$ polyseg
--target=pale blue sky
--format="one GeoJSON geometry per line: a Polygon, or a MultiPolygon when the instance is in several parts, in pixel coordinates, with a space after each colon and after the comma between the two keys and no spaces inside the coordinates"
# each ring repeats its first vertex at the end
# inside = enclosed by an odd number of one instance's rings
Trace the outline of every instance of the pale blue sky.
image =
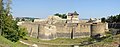
{"type": "Polygon", "coordinates": [[[12,10],[13,16],[18,17],[33,17],[46,18],[48,16],[52,15],[56,13],[65,13],[77,11],[80,15],[79,14],[79,18],[93,18],[106,17],[112,15],[116,15],[120,13],[120,0],[13,0],[12,5],[12,10]]]}

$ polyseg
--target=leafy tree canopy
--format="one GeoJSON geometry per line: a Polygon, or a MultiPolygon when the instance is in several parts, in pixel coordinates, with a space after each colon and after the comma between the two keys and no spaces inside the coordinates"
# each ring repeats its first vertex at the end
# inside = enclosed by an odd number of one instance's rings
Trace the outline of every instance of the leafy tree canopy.
{"type": "Polygon", "coordinates": [[[6,8],[4,3],[3,5],[3,0],[0,0],[0,35],[1,35],[6,38],[12,41],[12,42],[16,42],[17,41],[21,38],[24,38],[22,37],[26,35],[25,31],[26,33],[26,30],[21,28],[17,25],[17,21],[13,20],[12,15],[10,12],[10,2],[12,1],[8,0],[5,1],[7,1],[6,6],[6,8]]]}
{"type": "Polygon", "coordinates": [[[68,18],[67,17],[67,15],[65,14],[61,14],[57,13],[53,15],[58,16],[64,19],[68,18]]]}
{"type": "Polygon", "coordinates": [[[115,23],[120,23],[120,14],[116,15],[112,16],[114,15],[108,16],[108,18],[103,18],[105,17],[101,18],[102,22],[115,23]]]}

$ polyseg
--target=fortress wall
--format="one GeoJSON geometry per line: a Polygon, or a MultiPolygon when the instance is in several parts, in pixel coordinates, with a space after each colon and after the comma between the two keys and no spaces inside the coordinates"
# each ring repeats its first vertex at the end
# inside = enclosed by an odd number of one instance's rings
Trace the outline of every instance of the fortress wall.
{"type": "Polygon", "coordinates": [[[28,35],[36,38],[38,33],[37,34],[38,30],[38,24],[26,23],[22,24],[21,26],[26,28],[28,32],[28,35]]]}
{"type": "Polygon", "coordinates": [[[32,24],[32,32],[30,32],[33,37],[37,38],[38,32],[38,26],[39,25],[35,24],[36,25],[32,24]]]}
{"type": "Polygon", "coordinates": [[[64,26],[58,26],[56,27],[57,31],[57,32],[61,32],[65,33],[66,31],[64,26]]]}
{"type": "Polygon", "coordinates": [[[52,39],[56,38],[56,31],[57,33],[56,28],[54,25],[40,25],[39,38],[42,39],[52,39]]]}
{"type": "Polygon", "coordinates": [[[77,38],[82,37],[86,37],[90,36],[91,29],[90,26],[92,24],[88,24],[84,23],[86,24],[77,24],[79,25],[75,28],[74,37],[77,38]]]}
{"type": "Polygon", "coordinates": [[[27,29],[28,33],[30,33],[32,25],[30,24],[21,24],[23,25],[19,25],[27,29]]]}
{"type": "Polygon", "coordinates": [[[68,28],[66,24],[58,24],[60,25],[56,25],[56,31],[57,29],[56,38],[70,38],[70,30],[69,26],[68,28]]]}
{"type": "Polygon", "coordinates": [[[39,35],[39,39],[50,40],[51,39],[55,39],[56,38],[56,34],[45,35],[45,34],[40,33],[39,35]]]}
{"type": "MultiPolygon", "coordinates": [[[[90,30],[90,24],[86,25],[85,26],[87,27],[83,27],[79,26],[82,24],[73,24],[75,28],[73,28],[73,32],[74,38],[85,37],[86,36],[90,36],[90,32],[91,28],[90,30]],[[85,30],[81,30],[81,28],[83,29],[85,30]]],[[[56,26],[58,32],[57,33],[57,37],[60,38],[70,38],[71,37],[72,27],[70,24],[65,25],[67,26],[60,26],[62,25],[56,26]]]]}
{"type": "Polygon", "coordinates": [[[55,24],[57,32],[60,33],[68,33],[69,32],[69,28],[65,25],[67,24],[57,24],[56,26],[55,24]]]}
{"type": "MultiPolygon", "coordinates": [[[[48,39],[63,38],[71,38],[72,26],[68,24],[60,24],[62,23],[53,25],[42,24],[39,24],[39,32],[38,29],[38,24],[34,23],[25,23],[20,26],[26,27],[30,36],[33,37],[37,38],[37,36],[41,39],[48,39]]],[[[91,35],[91,30],[92,32],[92,34],[104,33],[105,31],[105,24],[101,23],[95,24],[90,24],[86,23],[82,24],[83,23],[77,23],[79,24],[74,24],[75,26],[74,25],[75,28],[73,30],[73,36],[74,38],[87,37],[91,35]]]]}
{"type": "Polygon", "coordinates": [[[78,24],[75,28],[76,31],[74,32],[80,32],[80,25],[82,24],[78,24]]]}
{"type": "Polygon", "coordinates": [[[91,31],[90,26],[91,28],[91,24],[80,24],[80,29],[79,27],[81,33],[82,32],[90,32],[91,31]]]}
{"type": "Polygon", "coordinates": [[[88,37],[90,36],[90,32],[75,32],[74,34],[74,38],[77,38],[88,37]]]}
{"type": "Polygon", "coordinates": [[[96,24],[92,24],[91,27],[92,35],[100,34],[104,34],[105,32],[105,23],[100,23],[96,24]]]}
{"type": "Polygon", "coordinates": [[[57,33],[56,36],[56,38],[70,38],[71,37],[71,33],[57,33]]]}

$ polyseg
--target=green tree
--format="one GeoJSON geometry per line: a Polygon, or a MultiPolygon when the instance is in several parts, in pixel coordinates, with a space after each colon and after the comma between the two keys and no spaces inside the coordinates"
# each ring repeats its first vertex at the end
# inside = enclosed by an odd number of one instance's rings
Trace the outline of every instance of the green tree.
{"type": "Polygon", "coordinates": [[[120,22],[120,14],[118,15],[116,15],[116,19],[118,20],[115,21],[120,22]]]}
{"type": "Polygon", "coordinates": [[[3,1],[3,0],[0,0],[2,2],[0,3],[1,5],[2,4],[1,6],[0,4],[1,10],[0,8],[1,12],[0,10],[0,20],[2,21],[0,21],[1,35],[6,38],[14,42],[18,41],[21,37],[22,39],[24,35],[25,37],[26,32],[25,34],[25,29],[21,29],[17,24],[17,21],[14,21],[12,18],[12,14],[10,12],[10,4],[11,0],[7,0],[6,6],[6,8],[4,4],[3,6],[3,1]]]}
{"type": "Polygon", "coordinates": [[[0,0],[0,34],[1,36],[2,28],[2,17],[3,5],[3,0],[0,0]]]}
{"type": "Polygon", "coordinates": [[[62,16],[63,19],[66,19],[67,17],[66,13],[65,15],[64,13],[62,16]]]}
{"type": "Polygon", "coordinates": [[[22,18],[21,21],[25,21],[25,18],[22,18]]]}
{"type": "Polygon", "coordinates": [[[20,18],[16,18],[16,21],[19,22],[20,20],[20,18]]]}
{"type": "Polygon", "coordinates": [[[107,22],[111,23],[115,22],[117,22],[115,23],[120,22],[120,14],[114,16],[110,16],[106,19],[107,21],[107,22]]]}
{"type": "Polygon", "coordinates": [[[61,14],[57,13],[53,15],[58,16],[64,19],[68,18],[67,17],[67,15],[65,14],[61,14]]]}
{"type": "Polygon", "coordinates": [[[101,18],[101,20],[104,24],[106,21],[106,20],[103,16],[103,18],[101,18]]]}
{"type": "Polygon", "coordinates": [[[20,27],[19,26],[18,34],[20,38],[24,38],[22,37],[26,36],[27,32],[26,28],[20,27]]]}

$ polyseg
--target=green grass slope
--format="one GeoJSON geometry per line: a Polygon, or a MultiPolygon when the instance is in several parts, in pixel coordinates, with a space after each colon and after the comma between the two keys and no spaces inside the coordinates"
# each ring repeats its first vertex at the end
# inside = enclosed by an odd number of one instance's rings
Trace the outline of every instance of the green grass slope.
{"type": "Polygon", "coordinates": [[[0,37],[0,47],[27,47],[29,46],[19,43],[21,42],[15,42],[17,43],[12,42],[9,40],[1,36],[0,37]]]}
{"type": "Polygon", "coordinates": [[[98,42],[94,44],[83,46],[86,47],[118,47],[119,44],[120,46],[120,34],[116,35],[114,35],[109,37],[105,39],[100,42],[98,42]]]}

